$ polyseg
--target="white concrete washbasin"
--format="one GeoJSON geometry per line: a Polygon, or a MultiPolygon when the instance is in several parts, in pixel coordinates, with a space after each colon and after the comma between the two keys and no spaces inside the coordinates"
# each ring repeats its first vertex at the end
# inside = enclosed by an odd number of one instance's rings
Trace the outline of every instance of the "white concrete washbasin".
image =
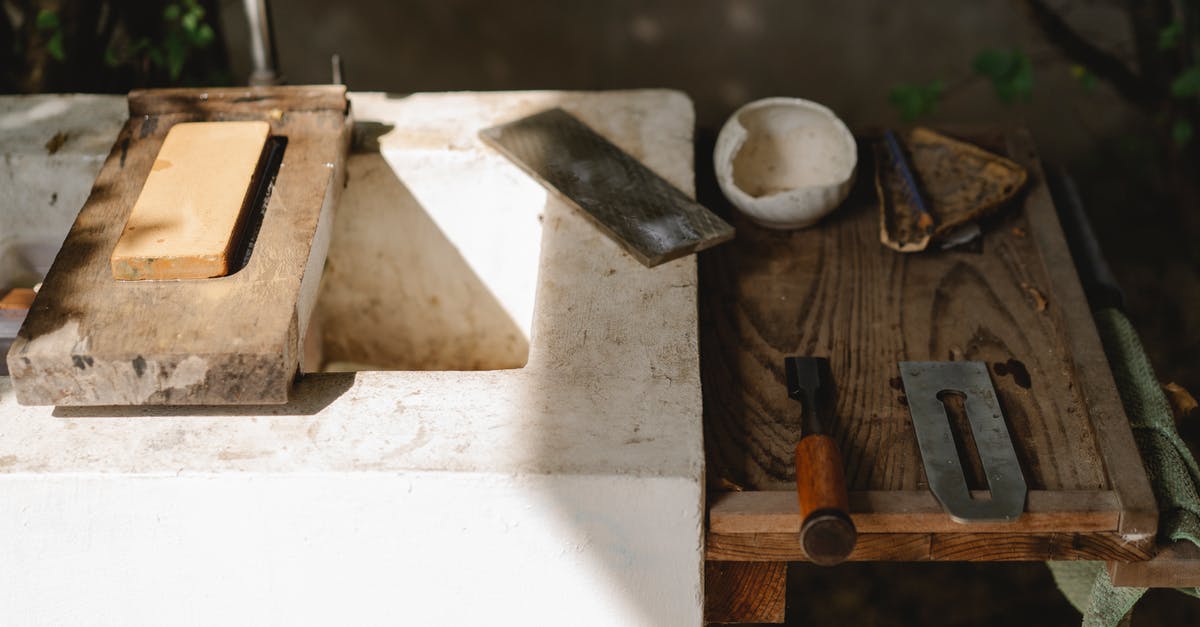
{"type": "MultiPolygon", "coordinates": [[[[646,90],[595,94],[547,92],[497,94],[351,95],[360,142],[347,167],[349,180],[338,209],[305,369],[286,406],[249,408],[51,408],[18,406],[6,376],[0,387],[0,605],[7,619],[26,624],[445,624],[700,625],[702,620],[703,464],[694,256],[647,269],[477,138],[477,130],[557,105],[573,113],[684,190],[692,190],[692,109],[685,95],[646,90]]],[[[47,180],[77,210],[125,115],[122,97],[89,97],[84,107],[71,97],[0,97],[0,180],[26,191],[0,197],[0,246],[37,215],[26,181],[47,180]],[[57,155],[46,155],[45,143],[66,125],[75,125],[57,155]]],[[[60,240],[70,221],[52,227],[60,240]]]]}

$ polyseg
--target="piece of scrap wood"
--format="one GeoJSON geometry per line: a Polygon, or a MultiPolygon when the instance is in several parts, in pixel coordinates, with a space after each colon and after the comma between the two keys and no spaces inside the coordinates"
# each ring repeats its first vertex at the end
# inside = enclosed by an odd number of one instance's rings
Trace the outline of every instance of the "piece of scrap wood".
{"type": "Polygon", "coordinates": [[[1190,392],[1185,388],[1173,382],[1162,385],[1177,422],[1190,417],[1194,413],[1200,405],[1190,392]]]}
{"type": "Polygon", "coordinates": [[[168,132],[111,257],[112,274],[117,280],[203,279],[230,274],[233,255],[251,188],[270,129],[266,121],[238,121],[234,122],[197,122],[176,124],[168,132]]]}
{"type": "Polygon", "coordinates": [[[0,299],[0,310],[11,310],[30,309],[36,295],[35,291],[28,288],[17,288],[10,291],[0,299]]]}

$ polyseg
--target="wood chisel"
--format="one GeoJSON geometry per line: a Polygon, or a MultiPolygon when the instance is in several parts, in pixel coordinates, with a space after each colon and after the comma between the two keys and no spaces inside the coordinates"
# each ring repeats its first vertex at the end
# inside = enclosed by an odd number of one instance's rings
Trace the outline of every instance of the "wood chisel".
{"type": "Polygon", "coordinates": [[[828,432],[833,410],[834,391],[828,359],[815,357],[789,357],[784,361],[789,396],[802,404],[801,437],[795,450],[796,481],[801,517],[800,541],[805,555],[816,565],[833,565],[844,562],[856,544],[857,532],[849,513],[848,496],[842,459],[835,440],[828,432]]]}

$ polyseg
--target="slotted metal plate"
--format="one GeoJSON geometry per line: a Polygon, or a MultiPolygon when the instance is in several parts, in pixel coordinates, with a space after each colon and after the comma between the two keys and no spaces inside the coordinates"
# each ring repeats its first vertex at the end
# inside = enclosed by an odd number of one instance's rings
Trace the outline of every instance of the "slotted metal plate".
{"type": "Polygon", "coordinates": [[[900,362],[899,367],[930,488],[951,518],[959,522],[1016,520],[1024,510],[1027,487],[986,366],[983,362],[900,362]],[[946,392],[963,394],[965,411],[991,494],[991,499],[973,499],[967,485],[943,397],[946,392]]]}
{"type": "Polygon", "coordinates": [[[549,188],[574,203],[602,230],[648,268],[715,245],[733,238],[733,227],[564,110],[555,108],[513,122],[480,131],[480,136],[549,188]]]}

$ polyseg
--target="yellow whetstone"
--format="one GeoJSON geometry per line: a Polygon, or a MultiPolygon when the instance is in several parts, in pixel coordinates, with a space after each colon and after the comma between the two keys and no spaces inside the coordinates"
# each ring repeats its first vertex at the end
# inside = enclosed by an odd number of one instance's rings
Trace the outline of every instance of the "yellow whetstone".
{"type": "Polygon", "coordinates": [[[176,124],[168,131],[111,257],[112,275],[119,280],[202,279],[229,275],[232,264],[232,257],[254,177],[271,127],[266,121],[238,121],[234,122],[196,122],[176,124]]]}

